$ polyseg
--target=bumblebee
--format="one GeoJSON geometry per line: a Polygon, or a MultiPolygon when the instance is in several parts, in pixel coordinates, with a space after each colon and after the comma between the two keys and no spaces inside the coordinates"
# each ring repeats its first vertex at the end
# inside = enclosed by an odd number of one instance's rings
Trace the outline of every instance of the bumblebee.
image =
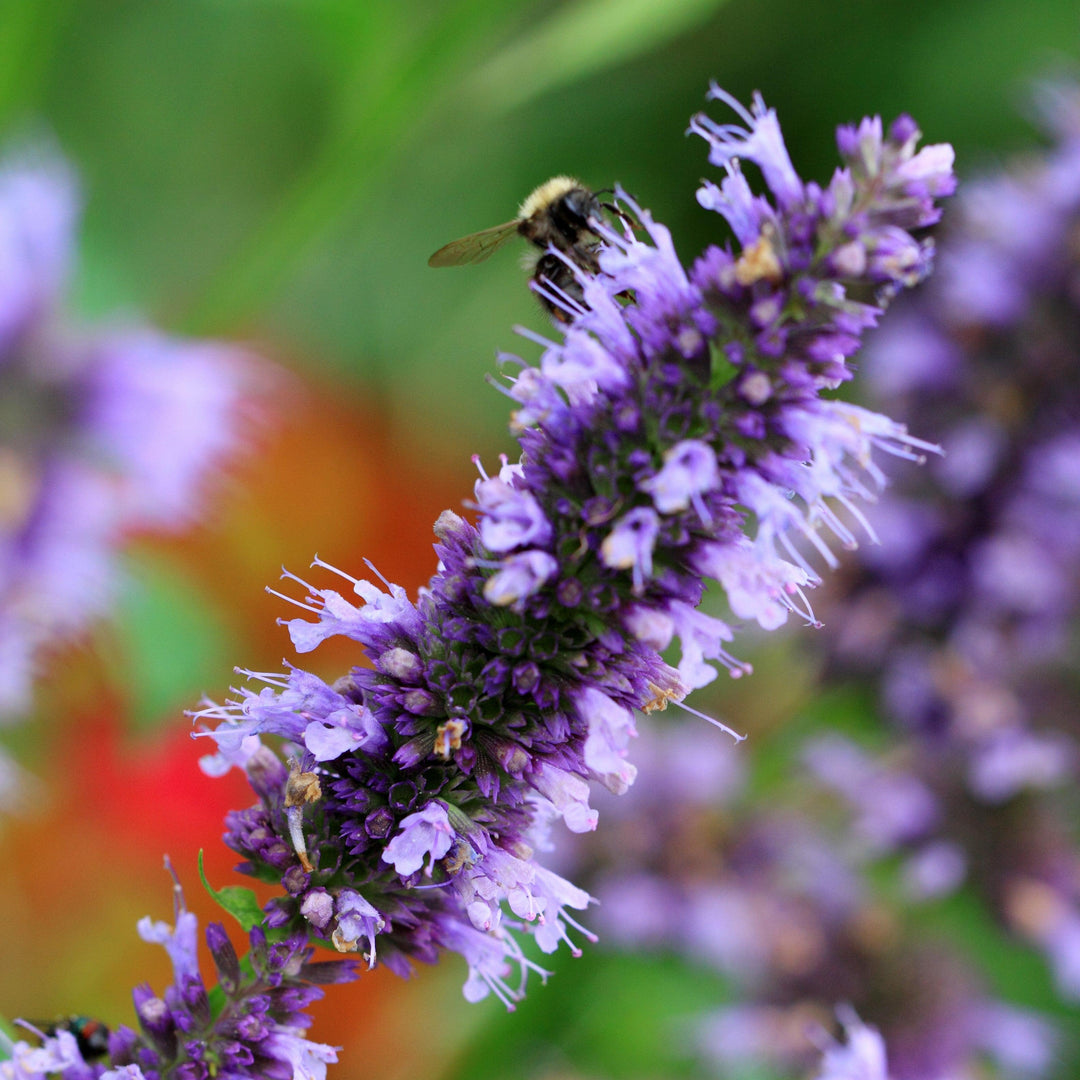
{"type": "Polygon", "coordinates": [[[569,176],[557,176],[540,185],[524,200],[515,219],[455,240],[436,251],[428,260],[429,266],[440,267],[473,264],[484,261],[515,234],[523,237],[543,252],[532,267],[532,278],[541,302],[558,321],[568,321],[569,311],[555,303],[551,286],[583,305],[580,286],[567,263],[549,250],[553,248],[586,273],[595,275],[599,270],[597,254],[601,238],[596,228],[602,225],[605,206],[593,192],[569,176]]]}

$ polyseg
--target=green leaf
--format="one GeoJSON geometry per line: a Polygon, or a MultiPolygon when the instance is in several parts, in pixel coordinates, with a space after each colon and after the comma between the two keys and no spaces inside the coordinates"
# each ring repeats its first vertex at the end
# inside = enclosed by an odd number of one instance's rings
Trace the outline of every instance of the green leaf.
{"type": "Polygon", "coordinates": [[[5,4],[0,24],[0,123],[7,124],[22,111],[32,113],[40,109],[40,96],[48,77],[49,67],[54,57],[57,39],[65,28],[72,0],[36,0],[32,3],[5,4]]]}
{"type": "Polygon", "coordinates": [[[725,386],[738,374],[740,369],[731,363],[723,349],[714,341],[710,340],[709,346],[711,367],[711,387],[718,388],[725,386]]]}
{"type": "Polygon", "coordinates": [[[206,890],[220,906],[238,921],[246,932],[263,922],[264,914],[253,891],[247,888],[236,886],[226,886],[216,890],[210,885],[205,874],[203,850],[199,849],[198,866],[200,878],[206,890]]]}

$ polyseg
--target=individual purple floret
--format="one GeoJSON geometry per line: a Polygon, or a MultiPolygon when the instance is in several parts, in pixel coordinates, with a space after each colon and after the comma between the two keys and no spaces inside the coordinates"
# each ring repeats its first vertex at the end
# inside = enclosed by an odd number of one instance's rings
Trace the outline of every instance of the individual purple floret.
{"type": "Polygon", "coordinates": [[[590,782],[621,794],[636,777],[627,753],[640,713],[662,709],[715,678],[717,663],[738,676],[749,669],[728,652],[733,626],[698,609],[709,577],[721,583],[735,618],[774,628],[793,611],[813,622],[804,590],[818,581],[810,559],[835,564],[829,542],[856,543],[847,521],[862,521],[856,500],[873,496],[882,480],[874,450],[914,460],[931,448],[883,416],[820,395],[851,377],[846,363],[896,290],[919,279],[929,266],[930,241],[911,234],[938,220],[936,197],[952,191],[950,148],[914,149],[919,132],[903,117],[886,135],[876,121],[839,133],[843,165],[826,188],[800,181],[787,159],[774,114],[757,101],[752,114],[725,98],[742,125],[719,127],[701,116],[692,123],[726,177],[699,194],[731,224],[738,244],[709,248],[686,272],[665,229],[623,194],[617,196],[641,223],[644,238],[603,225],[596,277],[570,264],[578,289],[551,292],[559,317],[558,340],[542,339],[538,366],[507,357],[521,461],[479,476],[473,497],[476,525],[447,510],[435,525],[439,570],[414,602],[399,587],[338,573],[353,595],[285,574],[304,590],[288,632],[300,654],[336,634],[357,642],[357,666],[330,685],[294,667],[195,715],[218,722],[212,772],[242,765],[260,798],[255,808],[229,815],[227,838],[249,873],[281,883],[285,894],[267,905],[269,925],[316,936],[401,972],[448,949],[466,956],[471,1001],[492,991],[509,1006],[520,996],[530,968],[514,933],[531,932],[544,953],[592,936],[576,922],[592,898],[539,862],[553,820],[580,834],[596,827],[590,782]],[[259,741],[265,735],[285,737],[295,754],[287,770],[259,741]],[[769,192],[755,196],[741,170],[744,159],[761,166],[769,192]],[[660,655],[678,637],[682,654],[677,668],[660,655]]]}
{"type": "Polygon", "coordinates": [[[72,258],[78,199],[74,179],[62,161],[43,155],[37,160],[10,158],[0,166],[0,717],[16,715],[27,707],[36,665],[45,646],[78,632],[112,604],[119,576],[118,547],[128,532],[145,528],[175,528],[193,519],[210,469],[237,445],[241,396],[255,387],[256,365],[230,346],[173,339],[151,328],[89,330],[73,325],[61,309],[62,292],[72,258]]]}
{"type": "Polygon", "coordinates": [[[133,994],[139,1030],[121,1026],[109,1034],[107,1055],[91,1054],[81,1048],[71,1031],[38,1032],[38,1045],[22,1041],[14,1044],[9,1061],[0,1061],[0,1080],[43,1080],[54,1075],[70,1080],[205,1080],[215,1077],[248,1077],[260,1080],[325,1080],[327,1063],[337,1062],[336,1048],[312,1042],[304,1036],[311,1019],[301,1011],[323,996],[322,986],[354,979],[357,966],[350,960],[310,962],[311,949],[303,936],[271,939],[259,926],[250,931],[251,950],[242,964],[221,923],[208,925],[205,936],[218,976],[218,986],[209,992],[199,972],[196,918],[185,907],[179,883],[174,887],[174,924],[141,919],[138,929],[143,940],[164,946],[173,965],[174,981],[160,996],[144,983],[133,994]]]}

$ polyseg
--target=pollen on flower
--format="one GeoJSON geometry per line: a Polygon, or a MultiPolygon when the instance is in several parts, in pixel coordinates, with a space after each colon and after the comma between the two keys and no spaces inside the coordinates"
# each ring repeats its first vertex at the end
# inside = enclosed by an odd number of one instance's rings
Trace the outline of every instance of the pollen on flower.
{"type": "Polygon", "coordinates": [[[346,938],[342,933],[341,929],[336,927],[331,936],[331,941],[336,951],[343,954],[358,951],[359,947],[359,938],[346,938]]]}
{"type": "Polygon", "coordinates": [[[452,751],[459,750],[462,745],[462,736],[466,730],[466,724],[460,720],[454,719],[439,725],[437,729],[433,753],[446,760],[450,758],[452,751]]]}
{"type": "Polygon", "coordinates": [[[640,707],[645,714],[666,710],[669,702],[679,702],[686,693],[685,688],[660,687],[653,683],[649,683],[648,688],[653,696],[640,707]]]}
{"type": "Polygon", "coordinates": [[[773,284],[779,283],[783,277],[783,270],[768,230],[764,228],[757,240],[745,248],[735,264],[735,278],[738,284],[747,287],[763,280],[773,284]]]}

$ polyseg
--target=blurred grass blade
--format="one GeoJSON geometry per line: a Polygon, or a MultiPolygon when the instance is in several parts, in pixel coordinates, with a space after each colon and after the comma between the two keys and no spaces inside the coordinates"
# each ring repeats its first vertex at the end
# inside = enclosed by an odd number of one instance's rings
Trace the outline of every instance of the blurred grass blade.
{"type": "Polygon", "coordinates": [[[221,656],[228,654],[227,636],[219,616],[194,584],[158,555],[132,554],[127,561],[128,585],[118,605],[117,633],[123,654],[114,660],[118,680],[127,687],[130,698],[129,720],[137,727],[148,728],[167,720],[171,722],[182,707],[194,701],[205,686],[217,683],[222,670],[221,656]]]}
{"type": "Polygon", "coordinates": [[[469,97],[492,113],[505,113],[548,91],[563,86],[653,50],[678,35],[705,21],[725,0],[664,0],[579,0],[561,8],[521,40],[500,51],[498,55],[481,68],[470,81],[467,91],[469,97]]]}
{"type": "Polygon", "coordinates": [[[276,291],[293,272],[302,255],[316,245],[379,174],[393,154],[408,143],[408,136],[445,96],[447,86],[460,81],[462,68],[475,63],[479,45],[497,34],[502,21],[516,14],[516,6],[501,0],[464,0],[432,23],[400,63],[387,66],[375,86],[360,77],[344,79],[352,95],[339,103],[340,127],[327,140],[319,154],[236,258],[224,266],[184,322],[187,331],[199,333],[229,331],[272,301],[276,291]]]}

